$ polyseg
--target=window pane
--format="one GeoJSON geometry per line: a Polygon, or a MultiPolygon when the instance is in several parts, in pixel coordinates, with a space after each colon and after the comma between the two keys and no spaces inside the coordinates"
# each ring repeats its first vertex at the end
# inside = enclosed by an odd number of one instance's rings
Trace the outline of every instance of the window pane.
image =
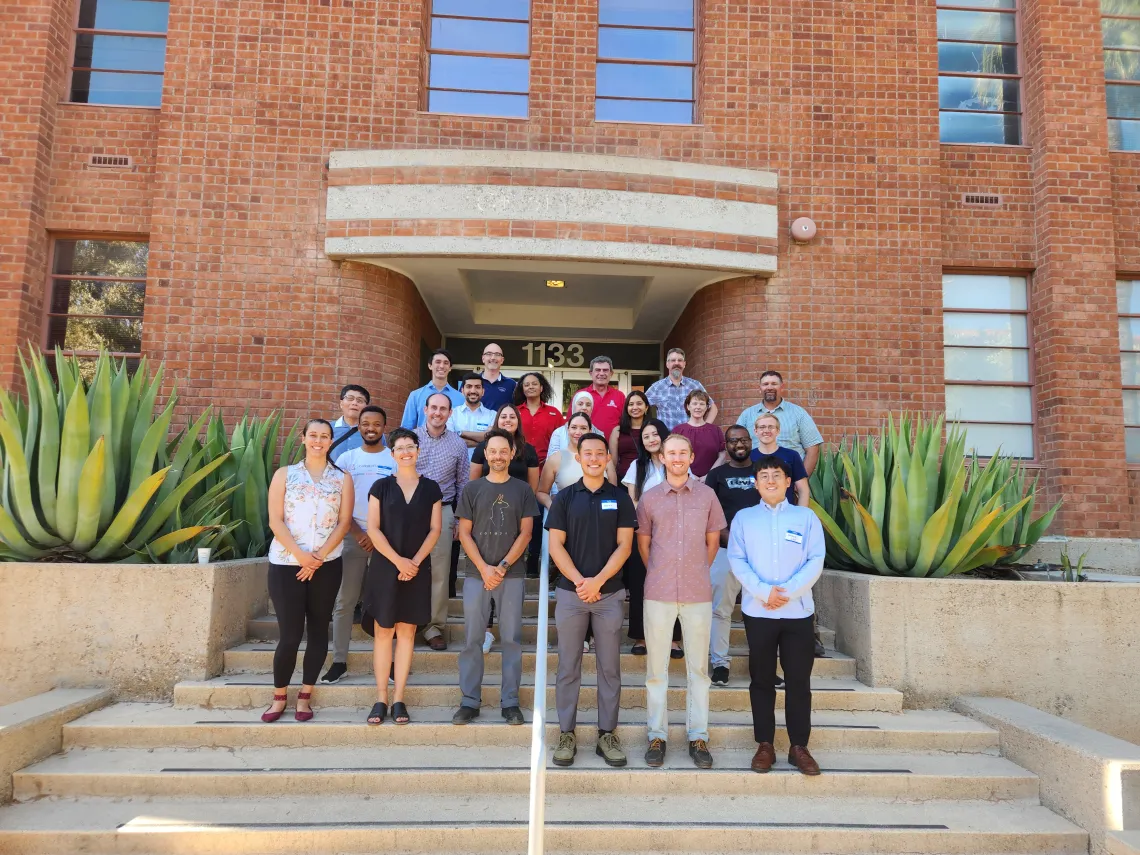
{"type": "Polygon", "coordinates": [[[470,51],[484,53],[510,53],[529,54],[528,24],[509,23],[443,18],[432,18],[431,49],[436,50],[470,51]]]}
{"type": "Polygon", "coordinates": [[[1007,9],[1011,10],[1016,8],[1015,0],[943,0],[949,5],[982,8],[1007,9]]]}
{"type": "Polygon", "coordinates": [[[598,57],[615,58],[663,60],[692,62],[694,35],[688,31],[614,29],[601,26],[599,30],[598,57]]]}
{"type": "Polygon", "coordinates": [[[944,274],[942,278],[943,286],[943,307],[951,309],[986,309],[1022,311],[1027,310],[1026,293],[1026,281],[1025,277],[964,274],[944,274]]]}
{"type": "Polygon", "coordinates": [[[694,120],[692,102],[668,102],[636,101],[616,99],[598,99],[596,103],[596,121],[618,121],[666,124],[691,124],[694,120]]]}
{"type": "Polygon", "coordinates": [[[1140,390],[1123,390],[1124,418],[1125,425],[1136,426],[1140,426],[1140,390]]]}
{"type": "Polygon", "coordinates": [[[96,351],[102,346],[112,352],[141,353],[142,319],[82,318],[50,318],[47,348],[52,349],[58,346],[65,350],[96,351]]]}
{"type": "Polygon", "coordinates": [[[975,144],[989,144],[1020,145],[1020,119],[1019,115],[1001,114],[940,112],[940,141],[944,143],[975,144]]]}
{"type": "Polygon", "coordinates": [[[1140,0],[1101,0],[1101,10],[1102,14],[1111,15],[1133,15],[1140,16],[1140,0]]]}
{"type": "Polygon", "coordinates": [[[1102,18],[1103,47],[1108,48],[1116,47],[1127,48],[1140,48],[1140,19],[1128,19],[1102,18]]]}
{"type": "Polygon", "coordinates": [[[964,348],[946,347],[945,352],[945,378],[949,381],[992,381],[1029,382],[1028,350],[1021,350],[997,348],[964,348]]]}
{"type": "Polygon", "coordinates": [[[1122,381],[1123,385],[1134,386],[1140,386],[1140,352],[1126,352],[1121,354],[1121,363],[1122,381]]]}
{"type": "Polygon", "coordinates": [[[938,44],[939,71],[962,72],[975,72],[989,74],[1017,74],[1017,49],[1013,46],[944,42],[938,44]]]}
{"type": "Polygon", "coordinates": [[[146,274],[149,245],[144,242],[120,241],[61,240],[56,242],[55,256],[53,262],[53,273],[126,278],[145,278],[146,274]]]}
{"type": "Polygon", "coordinates": [[[693,0],[599,0],[598,13],[599,24],[617,24],[662,27],[694,27],[693,0]]]}
{"type": "Polygon", "coordinates": [[[1126,428],[1125,434],[1126,442],[1126,461],[1130,463],[1140,463],[1140,427],[1135,428],[1126,428]]]}
{"type": "Polygon", "coordinates": [[[1118,295],[1118,313],[1123,314],[1140,314],[1140,281],[1117,281],[1118,295]]]}
{"type": "Polygon", "coordinates": [[[946,109],[1010,112],[1020,112],[1019,91],[1019,82],[1015,80],[984,78],[950,77],[939,77],[939,107],[946,109]]]}
{"type": "Polygon", "coordinates": [[[83,29],[99,29],[165,33],[168,26],[169,3],[152,0],[81,0],[78,26],[83,29]]]}
{"type": "Polygon", "coordinates": [[[1104,51],[1106,79],[1111,80],[1123,80],[1140,81],[1140,52],[1134,51],[1109,51],[1104,51]]]}
{"type": "Polygon", "coordinates": [[[57,279],[53,281],[50,312],[57,314],[110,315],[128,315],[141,317],[143,313],[145,288],[144,283],[57,279]]]}
{"type": "Polygon", "coordinates": [[[529,20],[529,0],[434,0],[432,7],[432,13],[473,17],[500,18],[523,20],[529,20]]]}
{"type": "Polygon", "coordinates": [[[970,424],[962,426],[966,432],[966,452],[976,451],[979,456],[988,457],[996,453],[1000,449],[1005,454],[1020,458],[1031,459],[1034,455],[1033,431],[1031,426],[970,424]]]}
{"type": "Polygon", "coordinates": [[[1124,351],[1140,351],[1140,318],[1121,318],[1119,322],[1120,350],[1124,351]]]}
{"type": "Polygon", "coordinates": [[[164,68],[166,42],[165,38],[157,38],[95,35],[79,33],[77,39],[74,66],[81,67],[122,70],[155,71],[162,72],[164,68]]]}
{"type": "Polygon", "coordinates": [[[146,75],[126,73],[94,72],[78,72],[73,72],[70,101],[77,103],[85,103],[124,106],[135,106],[156,107],[160,106],[163,81],[162,75],[146,75]]]}
{"type": "Polygon", "coordinates": [[[946,406],[948,417],[954,420],[1002,423],[1031,423],[1033,419],[1030,389],[1022,387],[975,386],[946,385],[946,406]]]}
{"type": "Polygon", "coordinates": [[[1113,150],[1130,151],[1140,151],[1140,121],[1131,120],[1119,120],[1109,119],[1108,124],[1109,147],[1113,150]]]}
{"type": "Polygon", "coordinates": [[[693,67],[618,64],[599,62],[597,66],[597,95],[633,98],[652,98],[693,100],[693,67]]]}
{"type": "Polygon", "coordinates": [[[1124,84],[1106,84],[1107,109],[1109,117],[1130,118],[1140,118],[1140,86],[1124,84]]]}
{"type": "Polygon", "coordinates": [[[1027,318],[1023,315],[944,312],[944,344],[949,345],[1027,347],[1027,318]]]}
{"type": "Polygon", "coordinates": [[[474,115],[527,118],[528,113],[528,97],[524,95],[506,95],[458,92],[443,92],[433,90],[429,92],[428,108],[429,112],[451,113],[474,115]]]}
{"type": "Polygon", "coordinates": [[[938,10],[937,15],[937,38],[944,39],[984,42],[1016,42],[1016,20],[1014,15],[1005,13],[944,10],[938,10]]]}
{"type": "Polygon", "coordinates": [[[524,95],[528,92],[529,60],[463,56],[431,55],[430,60],[429,86],[433,88],[448,88],[519,93],[524,95]]]}

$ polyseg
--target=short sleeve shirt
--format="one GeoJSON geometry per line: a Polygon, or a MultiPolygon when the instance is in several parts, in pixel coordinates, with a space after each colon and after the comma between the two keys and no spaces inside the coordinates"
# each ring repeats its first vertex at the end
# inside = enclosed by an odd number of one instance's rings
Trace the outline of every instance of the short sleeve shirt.
{"type": "Polygon", "coordinates": [[[664,602],[685,603],[711,602],[712,595],[706,534],[723,530],[727,524],[717,497],[709,487],[691,477],[679,488],[665,482],[644,493],[637,507],[639,537],[651,536],[644,592],[645,599],[664,602]]]}
{"type": "Polygon", "coordinates": [[[552,434],[565,420],[561,412],[556,408],[548,404],[543,404],[536,413],[532,414],[525,402],[518,407],[523,430],[526,440],[534,446],[541,464],[545,463],[548,453],[549,442],[552,434]]]}
{"type": "Polygon", "coordinates": [[[755,421],[761,415],[767,413],[775,414],[780,422],[780,431],[778,440],[781,445],[803,455],[807,448],[822,444],[823,438],[814,421],[804,408],[785,399],[771,411],[760,402],[744,410],[736,423],[748,429],[752,435],[754,447],[759,445],[759,438],[755,431],[755,421]]]}
{"type": "Polygon", "coordinates": [[[517,383],[518,382],[500,373],[499,378],[493,382],[489,380],[483,374],[483,381],[484,393],[482,401],[482,405],[493,411],[497,411],[503,404],[511,403],[517,383]]]}
{"type": "Polygon", "coordinates": [[[694,457],[691,467],[693,474],[699,477],[705,476],[710,470],[725,447],[724,433],[717,425],[708,423],[697,426],[692,425],[686,422],[677,426],[672,432],[685,437],[689,440],[693,448],[694,457]]]}
{"type": "MultiPolygon", "coordinates": [[[[560,530],[566,533],[565,547],[579,573],[586,578],[597,576],[617,547],[617,531],[622,528],[637,529],[637,520],[634,505],[626,491],[606,481],[596,492],[591,492],[581,479],[557,493],[547,514],[545,526],[546,530],[560,530]]],[[[606,594],[623,589],[622,573],[617,573],[602,586],[601,593],[606,594]]],[[[559,572],[556,585],[566,590],[574,590],[574,585],[559,572]]]]}
{"type": "Polygon", "coordinates": [[[756,506],[761,500],[755,485],[755,478],[751,467],[735,467],[726,463],[711,470],[705,478],[705,484],[714,491],[725,514],[727,524],[730,525],[738,512],[746,508],[756,506]]]}
{"type": "Polygon", "coordinates": [[[604,395],[599,395],[590,384],[587,388],[594,402],[591,418],[595,431],[608,440],[614,428],[618,426],[624,409],[626,395],[616,387],[610,386],[604,395]]]}
{"type": "MultiPolygon", "coordinates": [[[[472,524],[472,536],[482,557],[488,564],[497,565],[507,554],[518,537],[522,520],[538,515],[538,504],[534,494],[526,483],[510,477],[503,483],[497,483],[481,478],[467,484],[458,503],[456,513],[462,519],[470,520],[472,524]]],[[[525,560],[521,558],[508,569],[507,578],[523,578],[525,569],[525,560]]]]}
{"type": "Polygon", "coordinates": [[[706,391],[702,383],[690,377],[682,377],[680,384],[674,384],[670,377],[666,376],[652,384],[646,391],[646,396],[652,406],[656,406],[656,417],[666,424],[671,431],[677,426],[687,421],[688,415],[685,411],[684,402],[690,392],[696,390],[706,391]]]}
{"type": "Polygon", "coordinates": [[[338,466],[352,476],[355,494],[353,517],[357,525],[362,529],[366,529],[369,493],[373,485],[377,480],[393,475],[398,468],[391,451],[385,448],[373,453],[366,451],[362,448],[356,448],[345,453],[338,459],[338,466]]]}
{"type": "MultiPolygon", "coordinates": [[[[513,457],[508,467],[508,474],[528,484],[529,468],[539,468],[537,453],[531,443],[525,443],[522,455],[513,457]]],[[[488,471],[485,453],[486,443],[483,442],[474,447],[470,462],[484,467],[481,477],[485,477],[488,471]]]]}
{"type": "MultiPolygon", "coordinates": [[[[792,482],[786,493],[787,502],[794,506],[798,504],[795,489],[795,485],[801,480],[809,477],[800,454],[791,449],[779,445],[773,455],[787,463],[792,473],[792,482]]],[[[751,454],[751,458],[754,464],[761,458],[762,452],[754,448],[751,454]]]]}
{"type": "MultiPolygon", "coordinates": [[[[487,431],[493,424],[496,412],[482,405],[472,411],[465,402],[461,407],[454,408],[447,423],[448,430],[458,433],[467,432],[474,432],[479,433],[487,431]]],[[[469,461],[472,457],[473,447],[467,449],[469,461]]]]}

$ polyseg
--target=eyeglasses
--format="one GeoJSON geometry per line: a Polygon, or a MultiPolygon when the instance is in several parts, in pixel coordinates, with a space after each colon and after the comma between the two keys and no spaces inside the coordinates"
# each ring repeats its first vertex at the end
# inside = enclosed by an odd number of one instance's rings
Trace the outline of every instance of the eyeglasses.
{"type": "Polygon", "coordinates": [[[737,445],[746,444],[750,443],[750,438],[745,437],[743,438],[734,438],[726,439],[726,445],[737,445]]]}
{"type": "Polygon", "coordinates": [[[492,356],[502,358],[504,357],[504,354],[500,352],[484,352],[482,356],[492,356]]]}
{"type": "Polygon", "coordinates": [[[764,433],[775,432],[779,430],[779,428],[775,426],[768,425],[764,426],[757,427],[757,432],[764,433]]]}
{"type": "Polygon", "coordinates": [[[357,403],[366,404],[367,400],[360,396],[346,395],[343,400],[352,403],[357,403]]]}

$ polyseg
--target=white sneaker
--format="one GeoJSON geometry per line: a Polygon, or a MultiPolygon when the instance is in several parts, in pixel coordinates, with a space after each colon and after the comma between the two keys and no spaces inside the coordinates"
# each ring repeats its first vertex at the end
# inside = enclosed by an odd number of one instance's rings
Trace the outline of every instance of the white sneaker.
{"type": "Polygon", "coordinates": [[[588,641],[584,641],[583,644],[583,653],[589,653],[590,651],[590,645],[588,641]]]}
{"type": "Polygon", "coordinates": [[[486,631],[482,649],[485,654],[490,652],[494,640],[494,636],[490,631],[486,631]]]}

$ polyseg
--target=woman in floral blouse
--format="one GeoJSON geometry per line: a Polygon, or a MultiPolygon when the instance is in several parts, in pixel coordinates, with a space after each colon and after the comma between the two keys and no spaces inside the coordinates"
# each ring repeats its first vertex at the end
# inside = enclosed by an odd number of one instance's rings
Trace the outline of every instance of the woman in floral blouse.
{"type": "Polygon", "coordinates": [[[328,651],[328,628],[343,573],[341,562],[342,541],[352,522],[354,491],[351,476],[327,459],[333,436],[331,424],[322,419],[309,420],[303,436],[306,457],[300,462],[277,470],[268,491],[269,524],[274,535],[269,554],[268,587],[279,625],[279,641],[274,657],[274,701],[261,720],[270,723],[280,718],[287,704],[287,689],[294,670],[302,637],[308,629],[307,649],[304,656],[301,692],[297,696],[295,719],[308,722],[313,716],[309,699],[328,651]]]}

